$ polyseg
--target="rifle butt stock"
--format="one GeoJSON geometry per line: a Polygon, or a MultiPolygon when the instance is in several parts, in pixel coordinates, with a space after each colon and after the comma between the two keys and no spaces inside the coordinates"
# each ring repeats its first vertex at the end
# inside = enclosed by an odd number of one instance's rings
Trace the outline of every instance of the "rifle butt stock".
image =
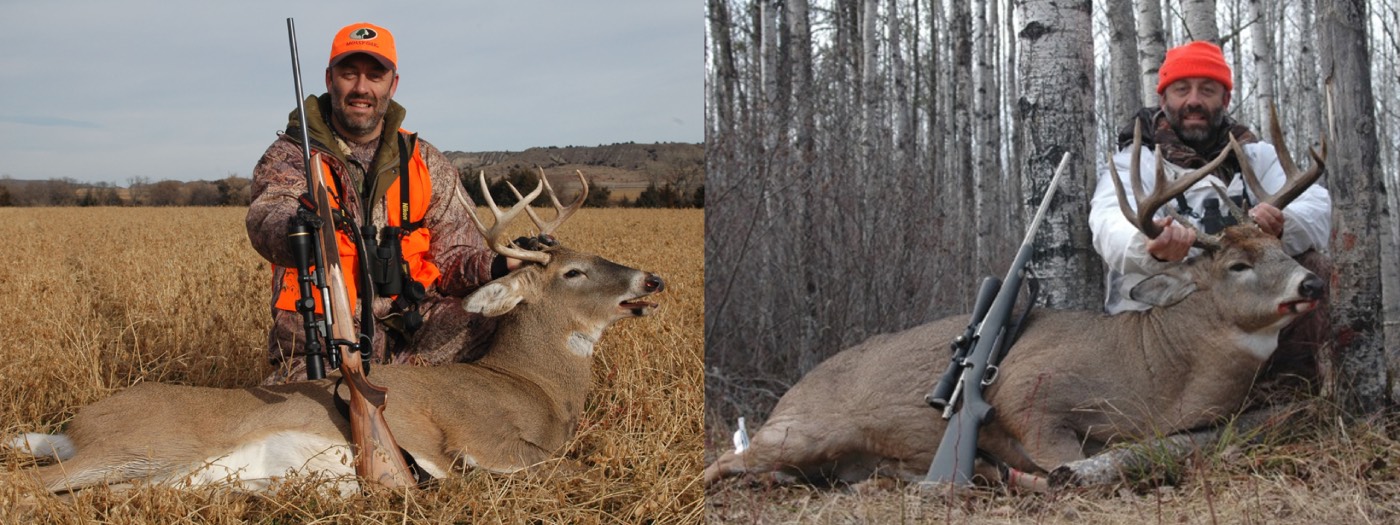
{"type": "Polygon", "coordinates": [[[387,390],[372,384],[364,375],[359,353],[349,349],[342,349],[342,372],[350,391],[349,408],[352,442],[354,450],[354,467],[358,477],[389,488],[409,488],[415,486],[411,472],[390,430],[384,413],[387,390]]]}
{"type": "Polygon", "coordinates": [[[963,388],[960,398],[961,406],[948,418],[945,430],[925,478],[926,483],[951,483],[960,487],[971,486],[978,447],[978,434],[982,425],[994,416],[994,408],[983,398],[980,382],[986,367],[971,366],[965,369],[960,382],[976,381],[976,386],[963,388]]]}

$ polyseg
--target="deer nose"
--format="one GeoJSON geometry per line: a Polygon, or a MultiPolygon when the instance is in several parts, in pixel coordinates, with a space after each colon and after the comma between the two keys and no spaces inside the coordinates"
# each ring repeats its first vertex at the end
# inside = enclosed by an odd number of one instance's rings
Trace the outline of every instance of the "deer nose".
{"type": "Polygon", "coordinates": [[[1318,300],[1323,297],[1324,289],[1324,283],[1320,278],[1310,273],[1300,284],[1298,291],[1301,296],[1307,299],[1318,300]]]}
{"type": "Polygon", "coordinates": [[[648,273],[644,280],[644,289],[649,293],[655,293],[664,290],[665,284],[663,280],[658,276],[648,273]]]}

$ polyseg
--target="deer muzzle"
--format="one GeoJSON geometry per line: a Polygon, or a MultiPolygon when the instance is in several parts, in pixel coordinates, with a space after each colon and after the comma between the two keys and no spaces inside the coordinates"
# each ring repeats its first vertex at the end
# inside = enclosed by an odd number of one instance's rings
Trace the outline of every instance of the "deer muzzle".
{"type": "Polygon", "coordinates": [[[1317,276],[1309,272],[1300,282],[1297,289],[1297,293],[1303,299],[1281,303],[1278,307],[1278,313],[1285,315],[1305,313],[1314,309],[1325,294],[1325,283],[1317,276]]]}
{"type": "Polygon", "coordinates": [[[629,315],[638,317],[647,315],[659,305],[655,303],[643,300],[642,298],[665,290],[665,285],[664,280],[655,274],[646,273],[641,283],[642,293],[631,299],[626,300],[619,303],[619,309],[625,311],[629,315]]]}

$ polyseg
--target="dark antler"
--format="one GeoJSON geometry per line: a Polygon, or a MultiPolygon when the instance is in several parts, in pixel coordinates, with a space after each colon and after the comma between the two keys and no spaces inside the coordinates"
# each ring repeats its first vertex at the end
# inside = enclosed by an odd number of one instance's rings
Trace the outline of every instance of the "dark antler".
{"type": "Polygon", "coordinates": [[[1162,233],[1162,229],[1153,222],[1153,217],[1162,206],[1172,200],[1215,170],[1225,159],[1230,150],[1224,151],[1204,167],[1186,174],[1169,183],[1166,179],[1166,172],[1160,144],[1155,152],[1156,160],[1156,173],[1154,187],[1152,193],[1145,196],[1140,172],[1141,130],[1141,122],[1135,123],[1134,138],[1131,153],[1130,178],[1137,206],[1136,213],[1130,205],[1110,152],[1107,160],[1111,173],[1121,211],[1129,222],[1150,239],[1154,239],[1162,233]]]}
{"type": "MultiPolygon", "coordinates": [[[[1285,174],[1286,182],[1275,194],[1264,191],[1262,186],[1242,154],[1236,153],[1240,160],[1241,172],[1245,182],[1261,203],[1268,203],[1279,209],[1283,209],[1317,180],[1325,172],[1325,161],[1327,154],[1327,140],[1325,134],[1321,138],[1321,152],[1311,146],[1309,150],[1314,161],[1312,167],[1305,173],[1300,174],[1297,166],[1293,160],[1286,144],[1279,122],[1275,107],[1271,102],[1270,109],[1271,125],[1269,130],[1278,159],[1285,174]]],[[[1239,146],[1232,145],[1237,151],[1239,146]]]]}

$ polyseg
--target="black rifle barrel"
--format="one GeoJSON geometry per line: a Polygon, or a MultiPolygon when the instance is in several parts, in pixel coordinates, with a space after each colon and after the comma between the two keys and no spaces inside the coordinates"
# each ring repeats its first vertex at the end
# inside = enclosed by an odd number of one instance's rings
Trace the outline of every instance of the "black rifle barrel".
{"type": "MultiPolygon", "coordinates": [[[[311,149],[305,107],[294,22],[291,17],[287,20],[297,107],[306,180],[307,193],[301,200],[301,206],[307,206],[315,202],[311,197],[311,188],[315,187],[311,165],[311,149]]],[[[318,278],[317,282],[321,292],[326,330],[326,335],[331,333],[332,318],[329,314],[331,307],[328,290],[323,278],[318,278]]],[[[316,268],[319,275],[325,261],[320,260],[320,250],[317,250],[316,268]]],[[[321,239],[321,242],[336,242],[332,239],[321,239]]],[[[318,212],[312,208],[313,213],[318,212]]],[[[328,230],[333,231],[333,227],[328,230]]]]}
{"type": "MultiPolygon", "coordinates": [[[[309,379],[318,379],[324,376],[323,356],[331,362],[332,367],[338,367],[339,359],[331,347],[312,340],[313,328],[319,329],[322,340],[329,341],[332,321],[330,297],[323,270],[325,262],[321,250],[315,246],[326,241],[318,230],[309,223],[316,214],[315,205],[311,193],[314,183],[311,165],[311,149],[306,115],[297,41],[293,18],[287,18],[287,24],[300,134],[307,191],[299,201],[299,211],[288,228],[294,232],[292,248],[294,252],[299,249],[310,251],[310,269],[302,264],[303,255],[298,255],[298,278],[302,300],[297,304],[301,305],[310,297],[307,282],[320,291],[323,315],[320,323],[316,322],[314,307],[307,311],[299,307],[298,311],[302,313],[307,337],[306,355],[309,379]],[[304,239],[298,239],[298,231],[310,234],[304,239]]],[[[328,242],[335,242],[334,237],[328,242]]]]}
{"type": "Polygon", "coordinates": [[[304,101],[302,78],[300,70],[298,49],[293,17],[287,19],[295,91],[301,139],[308,192],[312,186],[310,163],[311,153],[304,101]]]}
{"type": "Polygon", "coordinates": [[[962,371],[960,380],[961,392],[961,406],[952,413],[925,480],[932,483],[951,483],[958,486],[971,486],[979,429],[984,422],[994,416],[992,407],[982,396],[982,384],[991,356],[999,344],[1011,315],[1032,250],[1035,235],[1055,193],[1060,179],[1067,167],[1070,156],[1066,151],[1053,177],[1023,241],[995,299],[975,335],[975,344],[962,371]]]}

